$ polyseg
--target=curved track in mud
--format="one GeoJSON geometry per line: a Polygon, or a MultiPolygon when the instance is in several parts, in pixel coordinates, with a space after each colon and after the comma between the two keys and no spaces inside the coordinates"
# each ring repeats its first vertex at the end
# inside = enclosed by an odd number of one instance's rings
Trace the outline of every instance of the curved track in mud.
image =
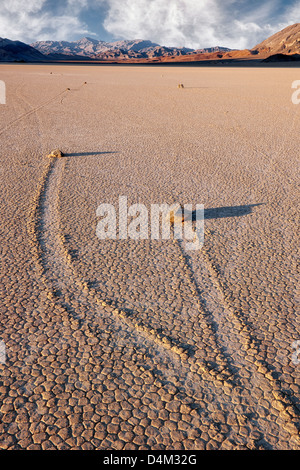
{"type": "MultiPolygon", "coordinates": [[[[83,309],[89,312],[85,316],[80,315],[81,320],[93,318],[97,320],[97,314],[108,316],[112,322],[112,316],[126,328],[130,328],[133,333],[144,337],[157,347],[163,348],[164,353],[184,363],[190,364],[194,362],[189,354],[189,350],[169,335],[155,330],[133,316],[124,311],[107,304],[105,300],[97,296],[96,292],[89,288],[88,283],[81,281],[75,272],[71,262],[72,258],[68,251],[66,241],[60,229],[58,206],[59,189],[65,163],[65,159],[50,159],[46,167],[35,201],[35,205],[30,217],[31,223],[29,228],[37,257],[40,263],[40,268],[44,283],[51,296],[60,298],[66,290],[77,299],[83,309]],[[92,312],[98,312],[94,318],[92,312]]],[[[211,375],[216,379],[230,386],[234,385],[232,372],[227,371],[224,365],[222,370],[211,367],[203,361],[197,361],[194,365],[199,367],[202,372],[211,375]]]]}
{"type": "MultiPolygon", "coordinates": [[[[255,413],[255,403],[251,399],[251,393],[263,389],[263,394],[272,404],[274,414],[279,418],[278,426],[282,426],[281,421],[287,423],[286,428],[295,438],[298,434],[297,421],[297,412],[283,391],[280,383],[272,373],[263,358],[257,358],[260,344],[249,325],[242,316],[232,308],[225,295],[219,273],[214,267],[208,252],[204,249],[200,257],[186,256],[179,241],[176,248],[185,256],[190,282],[198,297],[198,308],[207,319],[206,323],[210,329],[210,334],[214,336],[219,362],[212,366],[204,361],[195,360],[189,353],[188,349],[173,338],[169,332],[156,331],[136,316],[106,303],[105,299],[98,296],[97,292],[89,287],[88,280],[81,281],[76,273],[66,239],[60,229],[60,221],[58,209],[60,186],[67,158],[48,160],[36,195],[28,226],[41,278],[48,292],[48,296],[61,303],[68,315],[78,322],[78,328],[95,328],[100,317],[112,331],[117,331],[120,339],[123,334],[138,346],[141,341],[148,344],[163,361],[167,361],[170,369],[181,376],[184,382],[190,379],[196,390],[199,374],[211,381],[218,388],[228,387],[246,400],[248,409],[255,413]],[[73,308],[74,301],[78,308],[73,308]]],[[[265,418],[256,418],[256,428],[263,428],[265,418]]]]}

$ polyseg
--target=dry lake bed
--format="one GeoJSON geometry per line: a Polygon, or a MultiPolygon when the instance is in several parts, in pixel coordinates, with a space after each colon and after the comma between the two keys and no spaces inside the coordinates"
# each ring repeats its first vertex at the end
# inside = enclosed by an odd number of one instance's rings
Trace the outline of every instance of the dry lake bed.
{"type": "Polygon", "coordinates": [[[6,104],[0,104],[0,224],[1,230],[0,329],[0,449],[198,450],[203,449],[300,449],[299,432],[300,339],[297,266],[299,190],[300,105],[292,103],[292,83],[300,78],[299,69],[277,68],[226,68],[146,66],[100,66],[3,64],[0,68],[0,80],[6,84],[6,104]],[[149,211],[153,204],[204,204],[204,244],[200,250],[186,250],[181,239],[125,238],[115,237],[100,239],[97,235],[97,208],[104,203],[117,208],[121,197],[127,198],[128,207],[140,203],[149,211]],[[63,158],[46,157],[55,148],[63,151],[63,158]]]}

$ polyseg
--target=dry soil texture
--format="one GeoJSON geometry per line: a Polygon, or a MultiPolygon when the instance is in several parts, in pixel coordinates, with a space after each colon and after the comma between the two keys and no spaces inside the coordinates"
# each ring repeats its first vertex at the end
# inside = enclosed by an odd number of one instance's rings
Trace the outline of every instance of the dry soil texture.
{"type": "Polygon", "coordinates": [[[2,354],[0,368],[1,449],[299,449],[299,359],[296,342],[300,340],[297,306],[297,211],[299,207],[298,176],[300,105],[291,104],[292,82],[300,78],[300,71],[285,69],[32,65],[0,65],[0,79],[6,82],[6,105],[0,105],[1,158],[0,162],[1,270],[0,294],[2,354]],[[205,204],[205,244],[200,251],[186,251],[181,240],[100,240],[96,235],[96,208],[102,203],[118,205],[119,196],[127,196],[129,205],[142,202],[149,211],[151,203],[205,204]],[[57,148],[64,152],[64,158],[47,158],[48,153],[57,148]]]}

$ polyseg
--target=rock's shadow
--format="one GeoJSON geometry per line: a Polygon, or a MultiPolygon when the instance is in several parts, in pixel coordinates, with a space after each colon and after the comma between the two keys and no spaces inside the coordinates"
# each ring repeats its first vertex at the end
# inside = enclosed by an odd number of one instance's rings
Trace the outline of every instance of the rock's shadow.
{"type": "MultiPolygon", "coordinates": [[[[263,203],[256,204],[245,205],[235,206],[228,206],[213,208],[204,209],[204,219],[214,219],[232,217],[239,217],[253,213],[252,212],[252,208],[258,206],[263,205],[263,203]]],[[[195,210],[193,213],[193,218],[197,215],[195,210]]]]}
{"type": "Polygon", "coordinates": [[[89,152],[67,153],[64,154],[64,157],[77,157],[92,156],[96,156],[101,155],[118,153],[119,152],[104,151],[102,152],[89,152]]]}

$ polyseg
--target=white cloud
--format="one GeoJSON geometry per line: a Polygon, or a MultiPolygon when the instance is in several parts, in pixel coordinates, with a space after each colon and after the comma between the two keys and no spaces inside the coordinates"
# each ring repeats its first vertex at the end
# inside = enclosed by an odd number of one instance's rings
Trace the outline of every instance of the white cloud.
{"type": "Polygon", "coordinates": [[[1,6],[1,12],[5,11],[8,12],[14,13],[18,12],[21,14],[35,13],[41,10],[44,6],[46,2],[46,0],[29,0],[25,1],[21,0],[6,0],[4,4],[2,5],[1,6]]]}
{"type": "Polygon", "coordinates": [[[104,22],[104,26],[106,30],[117,37],[128,38],[137,38],[150,39],[161,44],[169,46],[175,46],[198,47],[200,38],[202,43],[210,44],[216,42],[218,38],[216,29],[222,15],[222,12],[216,0],[203,0],[196,2],[193,0],[121,0],[110,0],[108,15],[104,22]]]}
{"type": "Polygon", "coordinates": [[[148,39],[166,46],[199,48],[219,45],[240,49],[253,47],[258,43],[288,25],[300,21],[300,0],[295,1],[290,7],[290,1],[283,3],[283,0],[252,0],[252,3],[245,0],[0,0],[0,36],[21,40],[28,43],[38,40],[73,40],[86,35],[96,36],[102,23],[107,32],[115,39],[148,39]],[[89,26],[82,19],[82,14],[88,12],[89,26]]]}
{"type": "Polygon", "coordinates": [[[290,24],[299,23],[300,21],[300,1],[296,1],[291,7],[289,7],[285,13],[284,18],[285,23],[286,21],[290,24]]]}
{"type": "Polygon", "coordinates": [[[91,35],[93,34],[85,24],[81,22],[78,16],[81,10],[88,5],[88,0],[68,0],[62,5],[60,14],[55,14],[50,10],[45,8],[47,0],[6,0],[0,9],[0,36],[15,40],[20,40],[29,43],[38,40],[56,39],[57,40],[66,40],[75,35],[82,36],[87,34],[91,35]]]}
{"type": "MultiPolygon", "coordinates": [[[[266,0],[255,7],[238,0],[118,0],[107,0],[109,11],[104,23],[106,30],[117,38],[140,38],[147,39],[169,46],[184,46],[194,48],[200,48],[218,45],[241,49],[254,47],[258,43],[277,31],[282,24],[277,21],[270,23],[274,10],[281,5],[281,10],[284,10],[281,0],[266,0]]],[[[286,15],[282,12],[285,23],[283,27],[300,19],[300,4],[298,0],[293,8],[286,15]]]]}
{"type": "Polygon", "coordinates": [[[257,44],[268,37],[273,34],[277,31],[276,27],[273,27],[269,24],[261,26],[259,24],[252,22],[244,22],[237,20],[234,21],[235,26],[234,30],[236,35],[236,39],[233,39],[233,44],[236,44],[233,48],[243,49],[252,48],[257,44]]]}

